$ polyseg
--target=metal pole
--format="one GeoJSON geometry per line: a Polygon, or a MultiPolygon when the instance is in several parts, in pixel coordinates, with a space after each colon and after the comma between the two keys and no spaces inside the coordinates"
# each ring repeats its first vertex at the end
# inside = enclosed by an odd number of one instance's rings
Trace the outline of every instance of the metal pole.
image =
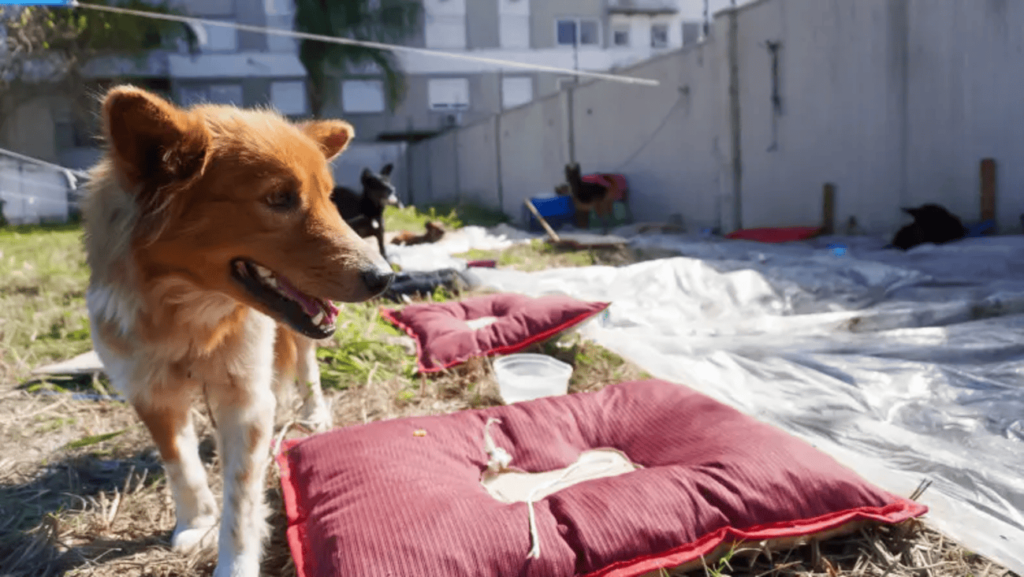
{"type": "Polygon", "coordinates": [[[495,118],[495,130],[496,186],[499,209],[504,212],[503,199],[503,183],[502,160],[501,148],[502,132],[502,119],[504,111],[503,92],[503,70],[499,69],[498,73],[499,83],[499,111],[495,118]]]}
{"type": "MultiPolygon", "coordinates": [[[[578,84],[578,76],[574,76],[571,84],[568,90],[567,97],[568,127],[568,145],[569,163],[576,163],[575,150],[575,134],[574,101],[575,89],[578,84]]],[[[573,43],[574,59],[574,70],[579,71],[578,47],[579,33],[579,27],[577,22],[573,43]]]]}
{"type": "Polygon", "coordinates": [[[710,26],[709,0],[704,0],[703,5],[703,14],[704,18],[703,27],[703,34],[704,38],[709,38],[710,26]]]}
{"type": "Polygon", "coordinates": [[[455,168],[454,173],[456,193],[456,202],[461,205],[462,199],[462,194],[460,172],[460,161],[459,157],[460,153],[459,148],[459,135],[460,129],[457,127],[453,129],[453,139],[454,161],[455,168]]]}

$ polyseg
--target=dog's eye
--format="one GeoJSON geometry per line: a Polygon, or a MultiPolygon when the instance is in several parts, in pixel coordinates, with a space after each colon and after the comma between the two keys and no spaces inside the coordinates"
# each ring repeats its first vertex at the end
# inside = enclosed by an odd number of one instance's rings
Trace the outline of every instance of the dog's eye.
{"type": "Polygon", "coordinates": [[[283,190],[285,191],[277,191],[272,193],[266,197],[266,201],[270,208],[276,211],[285,212],[295,210],[299,205],[299,195],[293,191],[283,190]]]}

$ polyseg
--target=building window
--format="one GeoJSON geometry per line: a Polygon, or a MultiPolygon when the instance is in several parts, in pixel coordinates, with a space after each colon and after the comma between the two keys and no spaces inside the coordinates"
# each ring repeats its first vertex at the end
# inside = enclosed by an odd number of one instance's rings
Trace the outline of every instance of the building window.
{"type": "Polygon", "coordinates": [[[699,42],[701,38],[702,23],[698,22],[684,22],[682,25],[682,40],[683,46],[688,46],[699,42]]]}
{"type": "Polygon", "coordinates": [[[213,84],[208,87],[208,98],[210,103],[239,106],[243,106],[243,90],[241,84],[213,84]]]}
{"type": "Polygon", "coordinates": [[[618,28],[613,30],[613,45],[619,47],[626,47],[630,45],[630,37],[628,28],[618,28]]]}
{"type": "Polygon", "coordinates": [[[667,24],[652,24],[651,29],[651,48],[663,48],[667,47],[669,43],[668,38],[669,32],[667,24]]]}
{"type": "Polygon", "coordinates": [[[533,99],[533,79],[529,77],[507,77],[502,79],[502,104],[503,108],[513,108],[529,102],[533,99]]]}
{"type": "Polygon", "coordinates": [[[583,46],[596,46],[600,44],[600,26],[599,21],[595,19],[563,18],[556,21],[556,41],[558,45],[565,46],[570,46],[577,44],[583,46]]]}
{"type": "Polygon", "coordinates": [[[530,48],[531,43],[530,34],[530,10],[529,3],[521,0],[498,0],[499,20],[499,46],[503,48],[530,48]]]}
{"type": "Polygon", "coordinates": [[[451,14],[447,13],[437,14],[426,13],[424,17],[424,35],[425,43],[428,48],[449,48],[463,49],[467,46],[466,19],[465,14],[451,14]]]}
{"type": "Polygon", "coordinates": [[[346,80],[342,82],[342,110],[347,113],[380,113],[385,111],[386,105],[384,91],[384,84],[382,80],[366,79],[368,80],[346,80]]]}
{"type": "Polygon", "coordinates": [[[307,111],[307,98],[305,81],[276,81],[271,83],[271,102],[275,109],[281,113],[287,115],[304,115],[307,111]]]}
{"type": "Polygon", "coordinates": [[[243,92],[241,84],[212,84],[203,86],[187,86],[179,88],[179,99],[183,105],[188,106],[199,104],[221,104],[239,106],[243,106],[243,92]]]}
{"type": "MultiPolygon", "coordinates": [[[[213,53],[236,52],[238,48],[237,33],[237,29],[224,26],[205,25],[206,43],[200,47],[203,52],[213,53]]],[[[233,24],[235,22],[228,20],[224,20],[224,22],[233,24]]]]}
{"type": "Polygon", "coordinates": [[[448,79],[429,79],[428,84],[428,91],[429,109],[442,111],[449,110],[465,110],[469,108],[470,97],[469,80],[465,78],[452,78],[448,79]]]}

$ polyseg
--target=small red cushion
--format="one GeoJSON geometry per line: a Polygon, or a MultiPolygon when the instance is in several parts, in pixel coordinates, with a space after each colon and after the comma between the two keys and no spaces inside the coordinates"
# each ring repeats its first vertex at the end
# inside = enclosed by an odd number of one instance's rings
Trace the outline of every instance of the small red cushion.
{"type": "Polygon", "coordinates": [[[535,298],[517,294],[491,294],[455,302],[412,304],[400,310],[381,309],[381,315],[411,336],[416,341],[419,371],[423,373],[436,372],[463,363],[472,357],[511,354],[575,326],[604,310],[610,303],[586,302],[564,295],[549,295],[535,298]],[[497,322],[477,329],[470,327],[466,322],[496,316],[497,322]]]}
{"type": "Polygon", "coordinates": [[[406,418],[355,426],[287,443],[278,455],[291,548],[300,577],[331,575],[504,576],[632,576],[694,562],[735,541],[777,540],[824,533],[860,522],[898,523],[926,512],[926,507],[878,489],[807,443],[685,387],[661,381],[641,381],[610,386],[598,392],[563,396],[442,416],[406,418]],[[501,419],[488,429],[496,444],[512,455],[512,466],[532,473],[570,466],[584,450],[614,447],[643,468],[628,474],[578,483],[535,502],[541,555],[528,561],[531,544],[526,503],[507,504],[492,498],[479,481],[487,465],[482,433],[489,416],[501,419]]]}
{"type": "Polygon", "coordinates": [[[785,227],[781,228],[765,228],[745,229],[737,230],[725,236],[729,239],[756,241],[766,243],[780,243],[791,242],[809,239],[819,235],[822,231],[822,227],[785,227]]]}

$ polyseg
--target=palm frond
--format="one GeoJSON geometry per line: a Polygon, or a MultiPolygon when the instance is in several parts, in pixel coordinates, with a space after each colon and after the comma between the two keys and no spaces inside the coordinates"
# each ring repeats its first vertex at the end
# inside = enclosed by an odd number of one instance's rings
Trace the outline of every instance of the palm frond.
{"type": "MultiPolygon", "coordinates": [[[[387,43],[401,43],[408,39],[415,31],[421,19],[422,5],[414,0],[382,0],[374,7],[369,0],[352,0],[341,2],[325,0],[296,0],[295,29],[303,32],[387,43]]],[[[333,94],[334,86],[327,79],[336,74],[346,76],[356,67],[372,63],[382,71],[387,89],[387,106],[393,110],[403,97],[405,82],[397,60],[391,52],[364,47],[303,40],[300,44],[300,58],[309,76],[312,90],[311,99],[314,115],[318,115],[323,102],[333,94]]]]}

